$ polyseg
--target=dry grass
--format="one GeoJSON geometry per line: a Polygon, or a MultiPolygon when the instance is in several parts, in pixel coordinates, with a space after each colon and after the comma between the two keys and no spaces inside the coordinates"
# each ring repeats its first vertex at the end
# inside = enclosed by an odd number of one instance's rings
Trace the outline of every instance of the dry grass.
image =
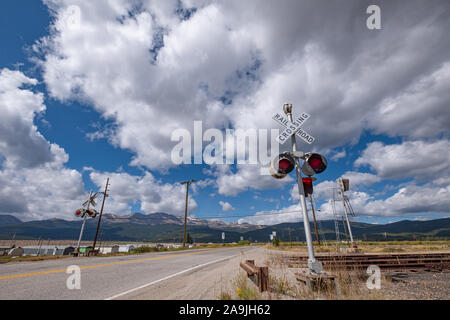
{"type": "Polygon", "coordinates": [[[279,300],[383,300],[387,298],[378,290],[369,290],[365,284],[369,276],[362,270],[357,269],[348,271],[342,270],[327,270],[335,276],[335,281],[324,282],[310,290],[305,283],[299,281],[295,275],[296,270],[291,266],[286,258],[291,253],[285,254],[278,251],[273,251],[267,253],[264,265],[269,267],[270,292],[259,293],[257,286],[246,276],[245,272],[239,272],[239,275],[234,279],[232,289],[227,292],[222,292],[219,299],[248,300],[268,299],[279,300]]]}
{"type": "Polygon", "coordinates": [[[32,256],[12,257],[4,256],[0,257],[0,264],[4,263],[13,262],[27,262],[36,261],[53,260],[62,259],[70,257],[71,256],[66,256],[54,255],[56,256],[48,255],[45,255],[41,256],[32,256]]]}
{"type": "MultiPolygon", "coordinates": [[[[444,252],[450,252],[450,241],[385,241],[383,242],[358,242],[358,248],[362,250],[363,253],[404,253],[435,252],[439,251],[444,252]]],[[[266,248],[271,250],[292,252],[304,254],[307,254],[307,249],[304,243],[298,243],[281,242],[279,246],[277,247],[270,245],[266,245],[266,248]]],[[[316,242],[314,245],[314,249],[316,253],[331,253],[338,252],[339,248],[333,243],[330,242],[326,245],[322,244],[320,247],[316,242]]],[[[340,244],[341,249],[349,248],[349,245],[345,244],[340,244]]]]}
{"type": "Polygon", "coordinates": [[[228,291],[223,289],[219,297],[220,300],[261,300],[263,296],[261,294],[255,284],[247,277],[245,272],[239,272],[238,276],[232,281],[231,289],[228,291]]]}

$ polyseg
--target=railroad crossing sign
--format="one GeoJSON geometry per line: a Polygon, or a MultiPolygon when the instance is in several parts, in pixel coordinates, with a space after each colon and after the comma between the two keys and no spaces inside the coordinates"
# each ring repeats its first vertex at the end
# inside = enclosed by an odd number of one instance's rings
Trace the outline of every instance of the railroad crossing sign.
{"type": "Polygon", "coordinates": [[[87,199],[82,205],[84,207],[88,206],[88,204],[94,206],[94,207],[96,206],[96,202],[95,200],[99,194],[98,192],[94,194],[93,195],[92,192],[90,194],[86,195],[87,199]]]}
{"type": "Polygon", "coordinates": [[[276,122],[280,124],[286,128],[276,139],[280,144],[284,144],[288,139],[290,137],[295,134],[307,144],[312,144],[315,140],[315,138],[300,127],[311,117],[308,113],[302,113],[302,115],[298,117],[292,122],[282,115],[277,112],[272,119],[276,122]]]}

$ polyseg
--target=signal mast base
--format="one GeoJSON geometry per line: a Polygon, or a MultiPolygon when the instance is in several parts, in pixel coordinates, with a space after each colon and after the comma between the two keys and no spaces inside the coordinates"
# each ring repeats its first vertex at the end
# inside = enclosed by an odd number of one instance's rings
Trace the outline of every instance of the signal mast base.
{"type": "Polygon", "coordinates": [[[335,288],[338,296],[340,296],[340,290],[335,275],[329,272],[323,271],[319,274],[315,274],[311,273],[309,269],[305,268],[299,268],[294,272],[296,279],[306,285],[309,291],[319,291],[323,290],[327,291],[330,287],[335,288]]]}

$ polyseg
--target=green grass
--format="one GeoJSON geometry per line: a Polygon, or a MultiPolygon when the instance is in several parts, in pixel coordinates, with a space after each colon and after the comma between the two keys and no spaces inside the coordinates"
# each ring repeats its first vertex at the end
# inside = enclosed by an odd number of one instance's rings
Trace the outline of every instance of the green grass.
{"type": "Polygon", "coordinates": [[[142,246],[131,250],[129,252],[130,255],[141,254],[155,252],[159,252],[176,251],[180,251],[189,249],[188,247],[184,248],[183,247],[175,248],[170,248],[162,247],[162,248],[146,246],[142,246]]]}

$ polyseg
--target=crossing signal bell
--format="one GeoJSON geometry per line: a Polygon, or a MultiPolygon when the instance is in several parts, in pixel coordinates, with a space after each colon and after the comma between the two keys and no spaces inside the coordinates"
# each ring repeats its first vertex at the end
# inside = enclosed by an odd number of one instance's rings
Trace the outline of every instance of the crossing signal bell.
{"type": "Polygon", "coordinates": [[[294,170],[295,166],[295,161],[293,157],[288,153],[283,153],[276,157],[275,157],[271,163],[269,170],[272,176],[277,179],[281,179],[285,178],[288,174],[294,170]]]}
{"type": "Polygon", "coordinates": [[[326,170],[327,166],[327,161],[325,157],[319,154],[315,153],[309,153],[305,155],[305,159],[304,163],[302,167],[302,172],[306,175],[310,177],[316,174],[322,173],[322,172],[326,170]]]}

